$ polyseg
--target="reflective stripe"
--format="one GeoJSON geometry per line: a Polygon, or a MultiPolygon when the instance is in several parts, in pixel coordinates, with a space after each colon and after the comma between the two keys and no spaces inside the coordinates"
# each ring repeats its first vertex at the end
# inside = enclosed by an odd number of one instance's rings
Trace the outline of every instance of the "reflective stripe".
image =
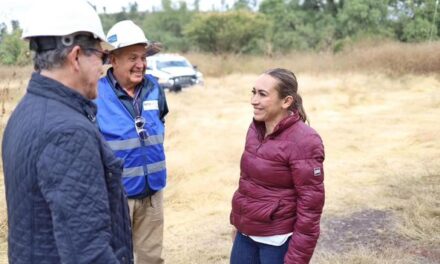
{"type": "Polygon", "coordinates": [[[148,172],[151,173],[159,172],[160,171],[165,170],[166,166],[165,161],[161,161],[159,162],[158,162],[150,164],[147,165],[148,172]]]}
{"type": "Polygon", "coordinates": [[[152,135],[154,136],[150,136],[145,140],[144,141],[148,147],[149,144],[150,145],[163,144],[164,142],[164,136],[162,135],[152,135]]]}
{"type": "MultiPolygon", "coordinates": [[[[142,166],[137,166],[139,167],[124,168],[123,172],[122,177],[134,177],[144,175],[144,171],[142,166]]],[[[166,169],[166,165],[165,161],[161,161],[156,163],[148,164],[147,167],[148,173],[153,173],[161,171],[166,169]]]]}
{"type": "Polygon", "coordinates": [[[122,177],[132,177],[144,175],[144,171],[142,166],[137,167],[125,168],[124,167],[122,177]]]}
{"type": "MultiPolygon", "coordinates": [[[[107,142],[113,151],[124,150],[132,149],[141,147],[141,141],[137,138],[131,138],[133,139],[119,140],[107,141],[107,142]]],[[[153,135],[144,140],[146,146],[152,145],[161,144],[165,141],[163,135],[153,135]]]]}
{"type": "Polygon", "coordinates": [[[141,146],[140,142],[138,138],[132,138],[134,139],[121,140],[107,141],[108,145],[109,144],[113,151],[137,148],[141,146]]]}

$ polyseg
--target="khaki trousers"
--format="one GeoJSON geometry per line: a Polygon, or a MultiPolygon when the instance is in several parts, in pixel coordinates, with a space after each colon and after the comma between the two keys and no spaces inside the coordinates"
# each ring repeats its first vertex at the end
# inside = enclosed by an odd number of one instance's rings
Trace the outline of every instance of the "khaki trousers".
{"type": "Polygon", "coordinates": [[[128,199],[132,231],[135,264],[163,264],[165,260],[161,257],[163,245],[163,231],[164,227],[163,206],[163,191],[158,191],[153,196],[140,199],[128,199]]]}

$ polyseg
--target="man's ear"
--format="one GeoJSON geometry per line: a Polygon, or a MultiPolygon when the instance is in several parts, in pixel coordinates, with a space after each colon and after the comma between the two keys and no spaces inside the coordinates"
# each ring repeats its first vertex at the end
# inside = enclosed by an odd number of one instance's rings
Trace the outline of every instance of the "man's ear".
{"type": "Polygon", "coordinates": [[[75,71],[78,71],[80,67],[79,57],[81,48],[78,46],[74,46],[70,52],[68,54],[66,60],[66,64],[70,65],[75,71]]]}
{"type": "Polygon", "coordinates": [[[111,65],[115,65],[116,63],[116,58],[115,54],[111,53],[110,52],[109,61],[111,65]]]}
{"type": "Polygon", "coordinates": [[[290,107],[294,102],[293,96],[289,95],[290,96],[286,96],[283,100],[282,108],[283,107],[285,109],[289,109],[290,107]]]}

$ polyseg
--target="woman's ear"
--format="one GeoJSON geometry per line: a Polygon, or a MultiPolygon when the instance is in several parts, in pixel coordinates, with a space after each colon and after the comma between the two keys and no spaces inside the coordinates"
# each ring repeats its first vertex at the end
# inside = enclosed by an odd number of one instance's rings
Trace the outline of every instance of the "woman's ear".
{"type": "Polygon", "coordinates": [[[294,102],[293,96],[289,95],[290,96],[286,96],[283,100],[282,108],[285,109],[290,109],[294,102]]]}

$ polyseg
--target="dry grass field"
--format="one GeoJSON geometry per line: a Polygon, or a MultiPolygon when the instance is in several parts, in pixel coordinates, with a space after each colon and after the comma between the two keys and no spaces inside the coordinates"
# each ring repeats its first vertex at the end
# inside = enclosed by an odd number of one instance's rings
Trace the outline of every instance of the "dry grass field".
{"type": "MultiPolygon", "coordinates": [[[[207,74],[205,85],[186,89],[179,93],[167,93],[170,111],[166,121],[166,148],[169,179],[165,195],[165,257],[168,264],[183,264],[228,263],[231,241],[229,220],[230,200],[238,182],[240,157],[243,149],[245,134],[251,120],[250,91],[258,72],[278,64],[296,71],[303,100],[311,125],[322,135],[326,149],[325,171],[326,201],[322,222],[322,233],[312,263],[317,264],[352,263],[356,264],[411,263],[440,263],[440,121],[440,76],[439,55],[440,45],[407,47],[399,46],[402,52],[393,51],[400,59],[392,60],[386,50],[386,45],[377,49],[369,48],[369,55],[383,58],[382,63],[372,60],[371,64],[365,64],[366,55],[357,50],[336,56],[324,55],[293,55],[281,58],[232,57],[212,57],[196,54],[187,55],[207,74]],[[233,71],[224,73],[221,69],[222,64],[233,71]],[[408,61],[414,61],[413,67],[407,65],[408,61]],[[406,65],[399,68],[399,62],[406,65]]],[[[31,68],[0,68],[1,126],[2,131],[9,115],[26,86],[31,68]]],[[[0,263],[6,263],[6,212],[4,199],[0,199],[0,263]]],[[[0,173],[0,195],[4,197],[3,179],[0,173]]]]}

